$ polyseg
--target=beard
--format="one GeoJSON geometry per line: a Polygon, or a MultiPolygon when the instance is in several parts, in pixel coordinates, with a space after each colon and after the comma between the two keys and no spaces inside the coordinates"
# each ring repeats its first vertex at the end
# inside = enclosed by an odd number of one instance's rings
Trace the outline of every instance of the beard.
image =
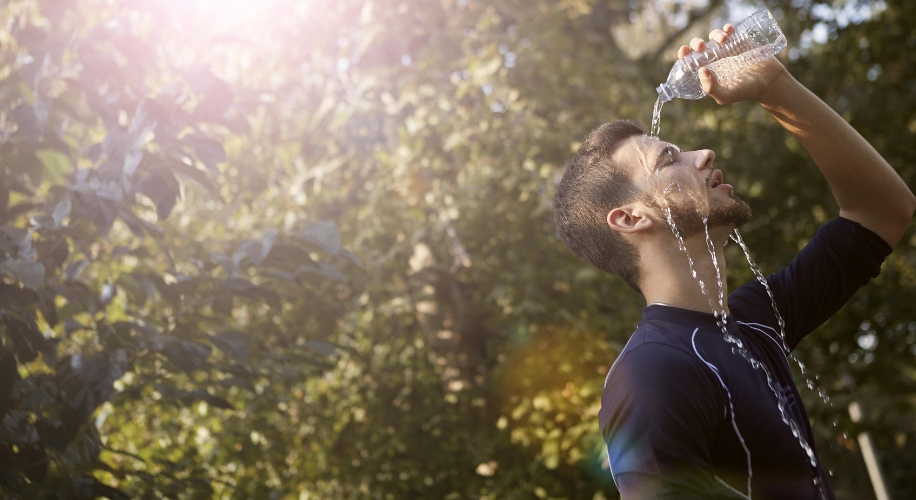
{"type": "MultiPolygon", "coordinates": [[[[707,228],[726,227],[732,229],[742,226],[750,220],[752,214],[750,206],[746,202],[733,195],[726,203],[714,206],[709,209],[707,224],[707,228]]],[[[697,234],[704,233],[703,213],[691,198],[681,202],[669,202],[668,206],[671,212],[671,217],[681,236],[686,239],[697,234]]],[[[659,213],[659,217],[666,218],[663,209],[655,200],[651,200],[653,206],[659,213]]]]}

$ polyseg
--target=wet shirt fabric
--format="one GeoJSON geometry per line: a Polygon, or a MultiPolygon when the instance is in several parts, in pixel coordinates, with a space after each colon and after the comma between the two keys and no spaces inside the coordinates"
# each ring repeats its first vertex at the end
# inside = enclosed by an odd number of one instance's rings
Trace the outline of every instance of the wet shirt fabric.
{"type": "MultiPolygon", "coordinates": [[[[792,376],[776,316],[765,288],[758,281],[741,286],[727,297],[731,314],[726,327],[763,367],[755,368],[726,342],[713,314],[654,304],[644,308],[643,318],[608,374],[599,415],[600,428],[606,443],[612,473],[624,500],[667,499],[747,498],[748,470],[752,470],[751,492],[754,499],[805,500],[822,498],[814,480],[820,481],[825,499],[835,498],[820,462],[814,469],[810,458],[779,413],[776,392],[781,395],[786,417],[796,423],[800,435],[815,454],[812,430],[792,376]],[[764,368],[772,378],[768,383],[764,368]]],[[[833,315],[856,291],[879,273],[881,264],[892,248],[872,231],[841,217],[824,224],[789,265],[766,278],[785,323],[785,346],[793,350],[805,336],[833,315]]]]}

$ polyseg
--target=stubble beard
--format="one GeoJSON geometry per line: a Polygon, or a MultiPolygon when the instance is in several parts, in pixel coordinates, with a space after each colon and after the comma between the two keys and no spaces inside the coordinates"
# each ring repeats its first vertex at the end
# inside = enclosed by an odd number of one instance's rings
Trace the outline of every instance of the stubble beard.
{"type": "MultiPolygon", "coordinates": [[[[731,229],[737,228],[747,223],[751,218],[752,212],[750,206],[737,196],[732,195],[728,202],[710,207],[706,226],[710,229],[724,227],[731,229]]],[[[685,239],[705,232],[703,217],[704,210],[700,210],[694,200],[689,198],[681,202],[669,201],[667,206],[670,210],[672,219],[681,237],[685,239]]],[[[663,219],[667,219],[663,209],[655,200],[651,200],[650,205],[654,207],[663,219]]]]}

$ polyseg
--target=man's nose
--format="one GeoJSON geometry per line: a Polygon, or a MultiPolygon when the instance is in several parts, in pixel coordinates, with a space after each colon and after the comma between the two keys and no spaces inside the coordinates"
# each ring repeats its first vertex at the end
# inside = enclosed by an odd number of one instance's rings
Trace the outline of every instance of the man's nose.
{"type": "Polygon", "coordinates": [[[711,168],[715,159],[715,153],[711,150],[706,149],[704,150],[698,150],[697,153],[698,153],[696,166],[699,170],[703,170],[711,168]]]}

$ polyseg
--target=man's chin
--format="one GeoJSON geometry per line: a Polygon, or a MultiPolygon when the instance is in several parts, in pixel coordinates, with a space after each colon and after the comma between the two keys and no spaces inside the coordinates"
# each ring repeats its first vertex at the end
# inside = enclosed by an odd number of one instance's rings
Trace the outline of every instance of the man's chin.
{"type": "Polygon", "coordinates": [[[695,207],[686,207],[682,205],[671,205],[671,212],[672,218],[678,231],[683,238],[688,238],[694,235],[702,233],[707,229],[725,229],[729,231],[742,226],[750,221],[752,215],[750,206],[738,197],[732,197],[728,202],[714,207],[709,212],[706,224],[704,228],[703,215],[695,207]]]}
{"type": "Polygon", "coordinates": [[[727,204],[713,208],[709,215],[708,223],[709,227],[727,227],[731,230],[742,226],[751,220],[752,214],[750,206],[738,197],[733,197],[727,204]]]}

